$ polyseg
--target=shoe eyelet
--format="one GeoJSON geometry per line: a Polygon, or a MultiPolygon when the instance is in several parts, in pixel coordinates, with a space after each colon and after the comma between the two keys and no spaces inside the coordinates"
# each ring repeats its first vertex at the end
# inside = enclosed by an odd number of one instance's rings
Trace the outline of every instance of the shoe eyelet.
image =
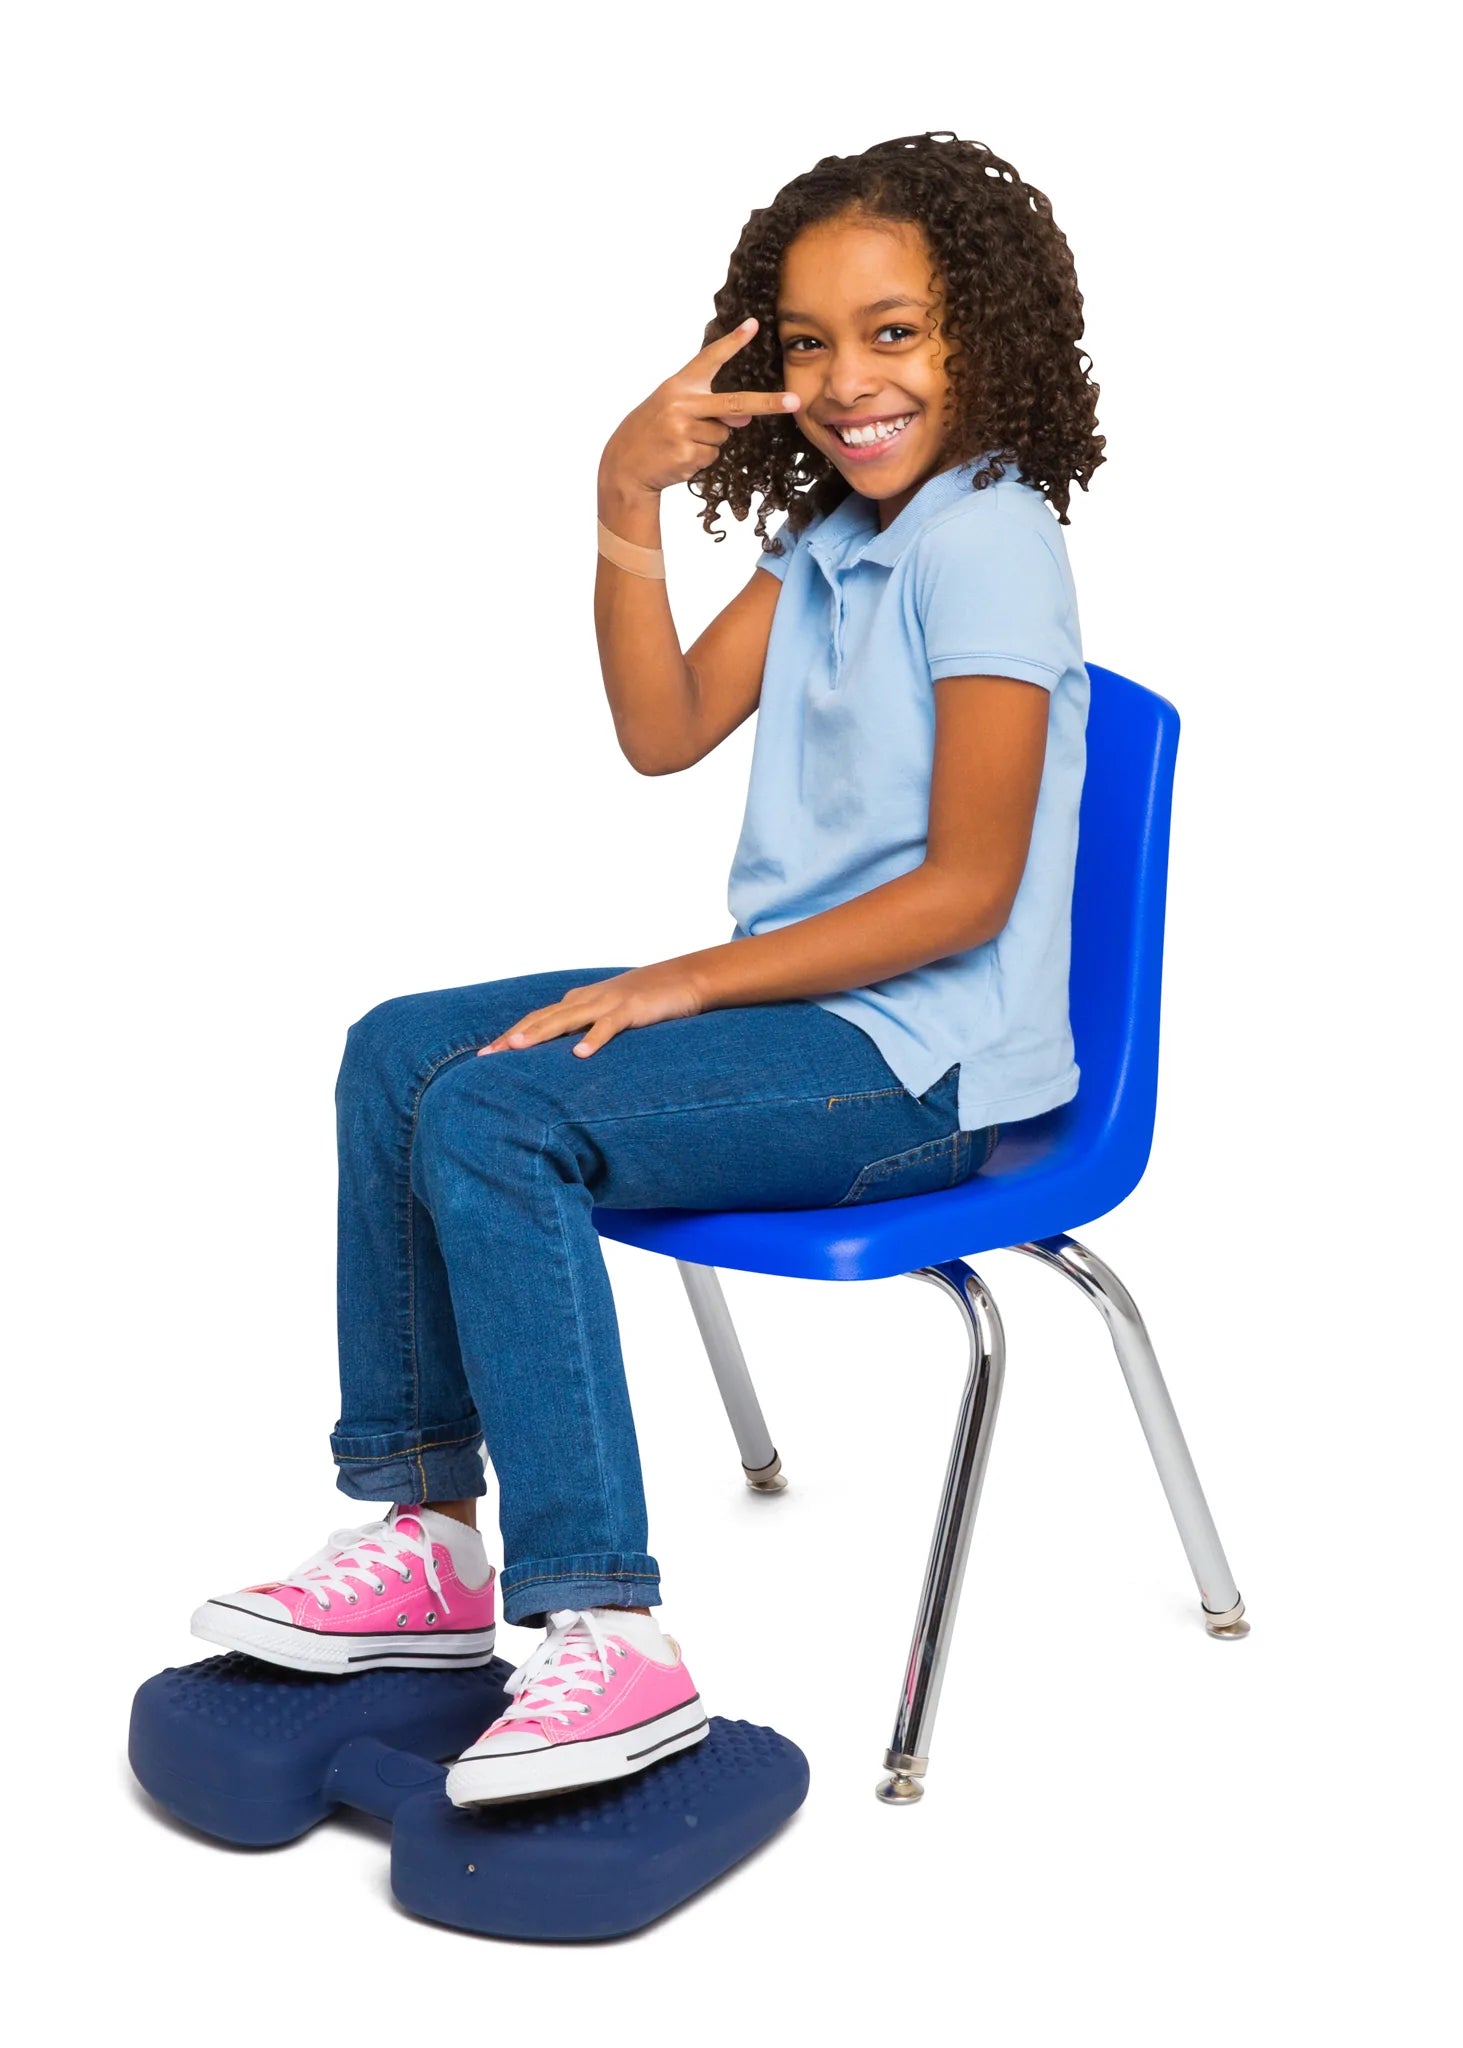
{"type": "Polygon", "coordinates": [[[373,1582],[375,1592],[379,1594],[384,1594],[387,1589],[384,1581],[378,1580],[373,1582]]]}
{"type": "Polygon", "coordinates": [[[409,1617],[405,1612],[399,1614],[396,1620],[396,1627],[402,1628],[407,1626],[409,1617]]]}
{"type": "Polygon", "coordinates": [[[358,1595],[352,1592],[345,1595],[347,1604],[358,1604],[358,1595]]]}
{"type": "Polygon", "coordinates": [[[439,1617],[435,1611],[428,1611],[425,1616],[425,1622],[429,1625],[435,1624],[439,1617]]]}

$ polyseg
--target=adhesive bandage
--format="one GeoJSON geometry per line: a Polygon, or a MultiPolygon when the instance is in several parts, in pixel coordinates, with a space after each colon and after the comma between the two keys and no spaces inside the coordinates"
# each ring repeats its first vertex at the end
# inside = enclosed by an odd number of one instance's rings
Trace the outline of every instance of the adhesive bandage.
{"type": "Polygon", "coordinates": [[[613,563],[628,572],[644,577],[665,580],[666,574],[663,550],[649,549],[628,542],[608,528],[601,519],[598,523],[598,550],[613,563]]]}

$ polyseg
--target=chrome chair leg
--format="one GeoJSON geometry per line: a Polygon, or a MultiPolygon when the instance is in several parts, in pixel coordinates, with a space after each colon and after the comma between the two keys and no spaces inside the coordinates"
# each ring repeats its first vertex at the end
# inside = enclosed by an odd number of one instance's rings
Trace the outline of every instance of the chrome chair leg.
{"type": "Polygon", "coordinates": [[[1250,1631],[1244,1610],[1144,1323],[1129,1293],[1111,1269],[1089,1249],[1063,1233],[1012,1247],[1065,1274],[1102,1312],[1199,1590],[1206,1628],[1217,1639],[1238,1639],[1250,1631]]]}
{"type": "Polygon", "coordinates": [[[737,1444],[747,1484],[754,1491],[767,1494],[785,1489],[787,1483],[760,1407],[715,1269],[680,1259],[676,1259],[737,1444]]]}
{"type": "Polygon", "coordinates": [[[884,1761],[891,1776],[880,1783],[876,1796],[889,1805],[909,1804],[921,1799],[930,1743],[1003,1382],[1005,1354],[1004,1332],[996,1305],[978,1275],[961,1259],[915,1270],[908,1276],[940,1287],[963,1310],[969,1342],[969,1366],[917,1616],[892,1741],[884,1761]]]}

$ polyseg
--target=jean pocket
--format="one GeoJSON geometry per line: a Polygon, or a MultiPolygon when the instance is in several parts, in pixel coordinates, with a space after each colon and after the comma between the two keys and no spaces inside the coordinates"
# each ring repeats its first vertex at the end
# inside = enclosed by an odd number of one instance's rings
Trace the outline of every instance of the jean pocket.
{"type": "Polygon", "coordinates": [[[933,1192],[954,1185],[967,1176],[971,1168],[973,1131],[957,1129],[944,1136],[870,1162],[861,1170],[852,1185],[834,1206],[853,1205],[933,1192]]]}
{"type": "Polygon", "coordinates": [[[828,1097],[826,1105],[829,1110],[846,1105],[868,1103],[902,1097],[908,1097],[908,1091],[901,1085],[891,1087],[882,1087],[877,1089],[837,1094],[828,1097]]]}

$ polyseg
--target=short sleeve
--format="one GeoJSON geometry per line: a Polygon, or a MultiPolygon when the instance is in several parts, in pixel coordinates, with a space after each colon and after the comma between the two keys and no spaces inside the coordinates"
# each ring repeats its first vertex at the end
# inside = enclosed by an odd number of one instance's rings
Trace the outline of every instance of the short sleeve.
{"type": "Polygon", "coordinates": [[[785,516],[782,522],[768,538],[782,540],[783,551],[780,555],[763,551],[760,555],[755,566],[767,571],[780,581],[784,579],[801,536],[794,536],[788,533],[789,519],[785,516]]]}
{"type": "Polygon", "coordinates": [[[1031,525],[1001,517],[985,518],[984,507],[938,521],[919,540],[913,572],[913,590],[932,680],[964,674],[1005,674],[1052,690],[1081,654],[1069,577],[1049,541],[1031,525]]]}

